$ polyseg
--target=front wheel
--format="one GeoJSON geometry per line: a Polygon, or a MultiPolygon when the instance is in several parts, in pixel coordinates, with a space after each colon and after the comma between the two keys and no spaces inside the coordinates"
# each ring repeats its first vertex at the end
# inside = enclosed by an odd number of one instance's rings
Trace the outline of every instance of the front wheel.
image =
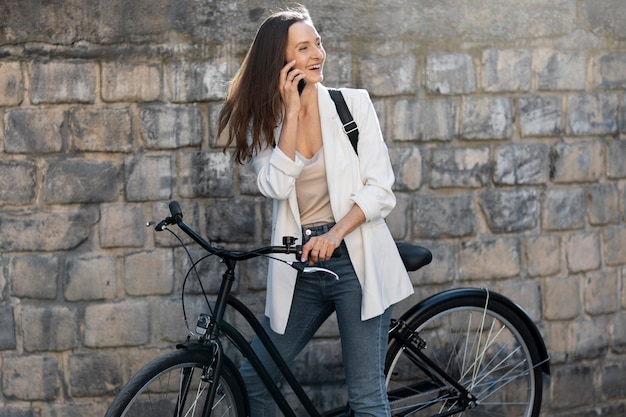
{"type": "Polygon", "coordinates": [[[213,381],[212,375],[214,368],[213,355],[207,350],[179,350],[167,354],[152,361],[131,378],[113,401],[104,417],[140,417],[205,416],[244,417],[246,413],[243,389],[237,377],[237,371],[232,362],[225,359],[212,405],[206,405],[207,394],[213,381]]]}
{"type": "Polygon", "coordinates": [[[542,358],[532,333],[520,315],[508,305],[496,299],[490,299],[488,291],[453,297],[425,305],[397,325],[396,331],[411,340],[410,348],[391,333],[385,367],[388,392],[393,416],[406,416],[421,417],[442,415],[471,417],[478,416],[538,417],[542,395],[542,358]],[[456,382],[470,392],[473,401],[466,401],[455,386],[436,373],[415,354],[417,348],[456,382]]]}

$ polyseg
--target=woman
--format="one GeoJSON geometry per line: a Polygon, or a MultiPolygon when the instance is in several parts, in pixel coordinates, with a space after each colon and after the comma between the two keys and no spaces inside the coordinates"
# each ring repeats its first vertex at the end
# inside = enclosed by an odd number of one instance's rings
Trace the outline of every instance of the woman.
{"type": "MultiPolygon", "coordinates": [[[[341,339],[349,403],[356,416],[389,416],[384,376],[384,361],[391,306],[414,291],[384,219],[396,203],[391,189],[394,179],[387,151],[369,95],[363,90],[342,89],[343,94],[359,128],[358,158],[345,134],[334,104],[322,82],[326,55],[319,36],[306,9],[301,7],[277,13],[267,18],[260,27],[239,72],[233,79],[227,100],[220,115],[219,132],[227,130],[230,144],[235,142],[235,158],[241,163],[252,161],[257,173],[257,183],[261,193],[273,200],[272,244],[281,245],[283,236],[294,236],[304,241],[302,261],[328,268],[340,276],[339,281],[325,274],[301,274],[279,262],[271,262],[268,275],[266,309],[262,324],[289,364],[332,312],[336,310],[341,339]],[[341,247],[342,257],[331,258],[332,252],[341,247]],[[301,79],[307,82],[301,93],[297,90],[301,79]]],[[[241,368],[249,393],[252,417],[276,415],[276,406],[247,361],[241,368]]],[[[255,338],[252,345],[264,364],[272,363],[260,342],[255,338]]],[[[278,378],[276,369],[270,369],[273,377],[278,378]]]]}

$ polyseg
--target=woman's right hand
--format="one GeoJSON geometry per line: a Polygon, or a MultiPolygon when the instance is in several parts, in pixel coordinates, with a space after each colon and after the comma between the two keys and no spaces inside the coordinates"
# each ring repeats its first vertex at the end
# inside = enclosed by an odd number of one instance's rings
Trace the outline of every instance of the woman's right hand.
{"type": "Polygon", "coordinates": [[[279,87],[282,100],[285,106],[286,113],[293,112],[297,114],[300,109],[300,96],[298,90],[298,82],[303,79],[305,75],[302,70],[295,68],[296,61],[294,60],[287,63],[282,69],[280,73],[279,87]]]}

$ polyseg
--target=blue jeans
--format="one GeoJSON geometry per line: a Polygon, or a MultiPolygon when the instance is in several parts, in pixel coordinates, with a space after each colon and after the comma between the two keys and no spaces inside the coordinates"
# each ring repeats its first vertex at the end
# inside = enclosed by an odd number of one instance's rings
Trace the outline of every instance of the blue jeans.
{"type": "MultiPolygon", "coordinates": [[[[361,287],[353,268],[344,244],[341,245],[342,256],[316,264],[334,271],[340,276],[339,281],[327,274],[302,274],[298,276],[291,310],[285,334],[281,335],[272,331],[267,317],[262,318],[261,323],[287,364],[292,364],[296,356],[304,347],[327,318],[336,311],[341,340],[343,363],[348,391],[348,400],[351,408],[357,417],[388,417],[390,413],[385,384],[384,365],[388,336],[391,308],[387,309],[382,315],[365,321],[361,321],[361,287]]],[[[246,384],[251,408],[251,417],[274,417],[277,413],[277,406],[252,367],[246,359],[240,370],[246,384]]],[[[256,336],[252,343],[252,347],[268,370],[274,381],[280,381],[281,374],[256,336]]],[[[322,233],[328,229],[323,227],[313,228],[311,236],[322,233]]]]}

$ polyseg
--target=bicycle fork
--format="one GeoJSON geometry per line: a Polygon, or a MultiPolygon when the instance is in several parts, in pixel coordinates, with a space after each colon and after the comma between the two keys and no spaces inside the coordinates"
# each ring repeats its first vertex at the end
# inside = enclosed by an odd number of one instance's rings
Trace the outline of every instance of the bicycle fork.
{"type": "MultiPolygon", "coordinates": [[[[441,386],[449,385],[457,391],[455,396],[458,403],[458,407],[435,415],[434,417],[444,417],[449,416],[474,408],[478,405],[478,401],[476,397],[443,370],[426,355],[422,352],[427,346],[427,342],[414,331],[402,320],[392,320],[391,326],[389,332],[391,336],[402,342],[404,349],[409,351],[412,355],[407,355],[413,362],[417,366],[441,386]]],[[[410,410],[405,415],[410,415],[414,410],[410,410]]]]}

